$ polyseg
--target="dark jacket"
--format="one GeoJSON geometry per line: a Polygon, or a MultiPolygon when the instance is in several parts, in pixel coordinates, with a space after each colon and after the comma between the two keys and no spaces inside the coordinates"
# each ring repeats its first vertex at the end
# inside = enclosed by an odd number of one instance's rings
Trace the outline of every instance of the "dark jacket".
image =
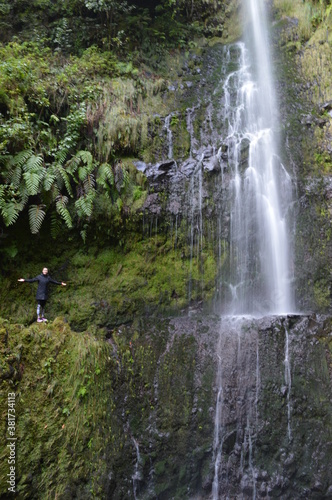
{"type": "Polygon", "coordinates": [[[60,285],[61,285],[61,282],[55,281],[48,275],[41,274],[31,279],[25,279],[25,282],[29,282],[30,283],[38,281],[38,286],[36,296],[36,300],[47,300],[48,296],[48,287],[49,283],[60,285]]]}

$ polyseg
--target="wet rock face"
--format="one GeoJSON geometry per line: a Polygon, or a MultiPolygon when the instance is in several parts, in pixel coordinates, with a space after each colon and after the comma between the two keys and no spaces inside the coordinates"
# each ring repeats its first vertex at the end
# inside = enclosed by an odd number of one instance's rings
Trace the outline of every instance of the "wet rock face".
{"type": "MultiPolygon", "coordinates": [[[[220,336],[221,360],[221,374],[219,378],[223,396],[220,410],[222,415],[219,430],[219,440],[223,446],[217,473],[218,494],[224,498],[240,495],[264,498],[279,496],[285,498],[324,498],[331,484],[332,473],[323,465],[331,461],[332,444],[329,438],[332,426],[331,409],[331,377],[328,372],[330,351],[326,350],[331,339],[330,319],[293,316],[285,318],[265,318],[261,320],[238,322],[237,326],[227,324],[222,328],[220,336]],[[230,438],[236,432],[236,439],[230,438]]],[[[215,447],[215,458],[219,447],[215,447]]]]}
{"type": "MultiPolygon", "coordinates": [[[[116,412],[125,430],[126,437],[118,455],[112,451],[108,457],[112,495],[107,498],[120,498],[124,491],[130,496],[134,488],[137,499],[168,498],[265,498],[278,497],[286,499],[303,498],[329,498],[332,484],[332,472],[328,466],[332,458],[331,344],[332,340],[332,318],[309,316],[268,317],[260,319],[204,315],[197,310],[186,316],[160,321],[159,325],[146,321],[134,328],[139,339],[144,331],[153,356],[145,360],[147,367],[151,361],[148,381],[143,386],[135,376],[140,391],[134,399],[124,384],[118,386],[116,412]],[[142,412],[146,396],[149,402],[148,412],[142,412]]],[[[134,330],[128,326],[121,334],[130,337],[134,330]]]]}

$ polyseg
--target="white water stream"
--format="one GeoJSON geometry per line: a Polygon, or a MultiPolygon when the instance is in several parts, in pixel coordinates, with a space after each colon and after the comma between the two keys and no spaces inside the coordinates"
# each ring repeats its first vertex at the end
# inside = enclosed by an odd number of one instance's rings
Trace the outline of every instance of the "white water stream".
{"type": "MultiPolygon", "coordinates": [[[[232,497],[228,484],[233,465],[230,460],[229,449],[233,450],[233,458],[240,454],[240,476],[236,478],[244,498],[256,498],[256,482],[254,458],[254,442],[259,431],[258,407],[260,386],[259,351],[258,338],[252,338],[254,329],[247,335],[248,321],[242,316],[283,315],[294,310],[291,282],[292,276],[290,235],[286,214],[292,200],[292,188],[291,179],[279,158],[276,131],[278,124],[278,116],[271,67],[264,0],[246,0],[247,14],[246,40],[229,46],[225,60],[230,69],[223,85],[224,97],[223,119],[228,127],[227,138],[222,140],[227,146],[229,167],[232,174],[231,186],[230,245],[230,273],[228,282],[231,298],[229,311],[231,318],[222,317],[218,355],[217,394],[214,433],[214,476],[212,488],[212,500],[232,497]],[[237,399],[227,394],[231,386],[237,399]]],[[[288,333],[286,329],[285,364],[285,379],[287,394],[287,405],[288,439],[291,440],[290,413],[290,401],[291,377],[288,333]]]]}
{"type": "Polygon", "coordinates": [[[224,112],[224,119],[228,124],[228,135],[226,139],[228,146],[229,164],[233,172],[232,189],[233,208],[231,212],[230,231],[231,272],[229,285],[233,293],[231,314],[283,314],[293,309],[293,302],[290,284],[291,276],[289,234],[287,224],[287,210],[291,203],[292,191],[291,179],[279,158],[275,136],[277,116],[271,72],[264,11],[264,0],[247,0],[251,21],[248,26],[250,31],[247,39],[253,38],[253,44],[240,42],[227,49],[236,53],[238,67],[228,75],[224,84],[225,105],[224,112]]]}

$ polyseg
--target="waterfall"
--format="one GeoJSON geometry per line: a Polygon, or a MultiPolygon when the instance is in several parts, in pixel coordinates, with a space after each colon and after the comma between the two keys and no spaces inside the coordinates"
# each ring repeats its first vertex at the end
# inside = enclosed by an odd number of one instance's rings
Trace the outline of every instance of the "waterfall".
{"type": "Polygon", "coordinates": [[[249,13],[251,18],[247,43],[239,42],[227,48],[237,58],[237,68],[229,73],[224,84],[224,120],[228,125],[227,139],[229,164],[232,171],[231,193],[232,203],[230,223],[230,272],[229,283],[233,296],[230,313],[235,314],[263,314],[267,313],[282,314],[293,309],[293,304],[291,288],[290,263],[291,256],[287,223],[287,210],[291,203],[292,191],[291,179],[279,158],[275,131],[277,123],[275,97],[273,88],[267,39],[263,0],[248,0],[249,13]]]}
{"type": "MultiPolygon", "coordinates": [[[[278,120],[268,44],[266,15],[264,11],[264,0],[246,0],[248,11],[247,35],[244,40],[226,47],[225,65],[229,69],[223,85],[223,120],[227,128],[227,136],[221,140],[227,146],[228,166],[231,175],[230,188],[230,236],[229,240],[230,268],[227,281],[230,295],[229,317],[222,317],[218,350],[217,391],[214,431],[214,473],[212,485],[212,499],[234,498],[240,493],[242,498],[256,498],[257,493],[255,461],[255,444],[259,431],[260,368],[259,337],[254,338],[253,316],[271,314],[281,315],[294,310],[291,286],[291,248],[287,217],[292,200],[292,186],[291,179],[282,163],[278,153],[277,126],[278,120]]],[[[284,373],[287,395],[287,410],[288,440],[291,441],[290,412],[290,392],[291,386],[288,331],[286,330],[284,373]]]]}

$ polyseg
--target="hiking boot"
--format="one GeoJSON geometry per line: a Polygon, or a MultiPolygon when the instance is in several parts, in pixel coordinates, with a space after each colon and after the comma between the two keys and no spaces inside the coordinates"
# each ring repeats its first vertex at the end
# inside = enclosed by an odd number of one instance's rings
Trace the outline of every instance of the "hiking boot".
{"type": "Polygon", "coordinates": [[[44,317],[42,317],[42,321],[45,322],[49,321],[44,317]]]}
{"type": "Polygon", "coordinates": [[[43,319],[39,318],[37,318],[37,322],[40,323],[44,322],[43,321],[43,319]]]}

